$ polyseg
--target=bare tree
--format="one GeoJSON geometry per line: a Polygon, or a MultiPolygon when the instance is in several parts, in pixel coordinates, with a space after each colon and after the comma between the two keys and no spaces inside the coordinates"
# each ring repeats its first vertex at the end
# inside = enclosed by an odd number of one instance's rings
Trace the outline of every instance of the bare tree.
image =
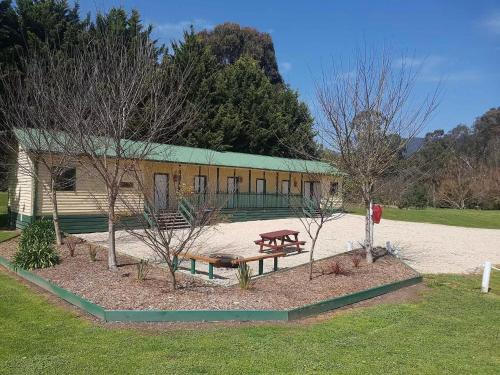
{"type": "Polygon", "coordinates": [[[365,246],[367,262],[372,263],[373,225],[370,212],[376,187],[375,183],[389,170],[396,167],[397,161],[411,139],[415,137],[437,107],[437,90],[417,104],[412,95],[418,73],[405,58],[394,60],[387,51],[377,52],[365,52],[358,54],[354,63],[349,66],[347,74],[334,65],[330,71],[324,71],[322,78],[316,85],[316,95],[323,117],[322,142],[337,155],[337,165],[343,172],[347,173],[349,177],[360,190],[366,210],[365,246]]]}
{"type": "Polygon", "coordinates": [[[64,75],[59,74],[65,65],[65,58],[61,54],[50,51],[32,53],[23,63],[24,75],[4,76],[0,79],[6,93],[0,97],[1,118],[5,122],[4,127],[9,132],[2,137],[0,142],[4,149],[17,157],[9,162],[12,171],[15,167],[21,175],[30,176],[37,183],[41,185],[44,194],[49,198],[52,208],[52,216],[58,245],[62,244],[62,236],[59,221],[57,190],[69,190],[74,183],[73,179],[66,169],[72,165],[69,156],[61,156],[61,151],[66,148],[69,138],[61,138],[56,141],[54,134],[61,130],[61,119],[57,117],[58,112],[57,108],[64,105],[66,93],[64,89],[64,75]],[[20,162],[17,155],[22,152],[26,158],[25,162],[20,162]],[[12,134],[19,140],[19,144],[13,139],[12,134]]]}
{"type": "Polygon", "coordinates": [[[138,206],[131,202],[124,202],[131,212],[135,212],[141,219],[141,229],[125,227],[128,233],[142,242],[149,248],[159,261],[166,265],[169,275],[168,281],[173,289],[177,289],[177,272],[183,255],[196,252],[198,247],[198,241],[202,235],[206,233],[210,227],[218,222],[221,208],[223,206],[214,193],[209,191],[203,192],[203,199],[199,199],[198,195],[194,193],[192,187],[182,183],[177,187],[175,201],[178,206],[178,211],[185,219],[188,227],[180,228],[169,221],[165,221],[164,213],[160,210],[155,209],[155,195],[154,188],[145,181],[145,174],[138,170],[134,180],[137,184],[139,190],[144,199],[145,215],[143,210],[137,210],[138,206]]]}
{"type": "Polygon", "coordinates": [[[311,173],[307,173],[308,178],[318,183],[313,183],[310,196],[301,197],[302,203],[297,205],[292,200],[291,205],[311,241],[309,257],[309,279],[312,280],[313,274],[314,253],[320,233],[327,223],[341,218],[344,214],[343,205],[339,182],[327,177],[325,174],[311,173]],[[328,181],[323,180],[328,179],[328,181]]]}
{"type": "MultiPolygon", "coordinates": [[[[64,151],[68,154],[77,154],[79,164],[87,173],[100,181],[104,185],[106,192],[106,204],[103,208],[107,215],[108,227],[108,269],[115,269],[117,265],[115,251],[115,230],[119,217],[116,210],[123,178],[139,168],[142,160],[149,159],[158,152],[156,140],[174,140],[182,128],[190,123],[190,115],[185,109],[185,85],[189,72],[176,70],[166,57],[160,64],[154,45],[145,37],[138,35],[132,39],[118,32],[106,30],[101,32],[85,46],[74,53],[65,73],[67,93],[65,106],[56,108],[60,112],[58,117],[63,119],[66,132],[70,135],[74,145],[64,151]]],[[[96,205],[101,204],[96,199],[96,205]]]]}

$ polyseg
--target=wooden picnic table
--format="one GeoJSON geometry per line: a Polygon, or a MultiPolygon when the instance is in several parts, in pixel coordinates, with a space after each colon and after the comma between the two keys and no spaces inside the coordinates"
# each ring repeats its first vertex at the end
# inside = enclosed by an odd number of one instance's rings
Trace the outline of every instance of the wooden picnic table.
{"type": "Polygon", "coordinates": [[[305,244],[305,241],[299,241],[298,238],[299,231],[290,230],[284,229],[286,230],[281,230],[270,232],[260,234],[261,239],[254,242],[260,246],[259,252],[263,252],[265,249],[263,248],[269,248],[273,252],[281,252],[286,248],[292,246],[296,246],[297,252],[302,252],[300,246],[305,244]],[[293,239],[290,237],[293,236],[293,239]],[[278,241],[280,242],[278,245],[278,241]]]}

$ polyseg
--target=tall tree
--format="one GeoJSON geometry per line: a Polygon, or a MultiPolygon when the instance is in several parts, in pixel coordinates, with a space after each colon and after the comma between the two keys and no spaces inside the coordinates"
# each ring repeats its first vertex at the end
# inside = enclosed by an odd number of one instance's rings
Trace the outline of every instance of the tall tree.
{"type": "Polygon", "coordinates": [[[271,37],[268,33],[260,32],[253,28],[247,27],[242,27],[235,23],[224,23],[217,26],[211,31],[204,30],[200,34],[203,40],[210,48],[221,65],[229,65],[234,63],[243,56],[248,56],[257,61],[272,84],[284,83],[278,69],[273,42],[271,37]]]}
{"type": "Polygon", "coordinates": [[[366,210],[365,231],[365,246],[367,262],[372,263],[373,233],[373,225],[371,209],[376,188],[376,182],[397,165],[408,143],[420,130],[436,107],[436,97],[435,93],[416,106],[411,101],[415,80],[417,73],[404,63],[397,66],[387,51],[375,52],[364,51],[358,55],[353,66],[348,67],[353,73],[347,76],[334,67],[330,73],[325,73],[322,80],[317,86],[317,98],[324,117],[324,126],[323,139],[327,146],[338,154],[338,166],[343,172],[347,173],[361,193],[366,210]]]}

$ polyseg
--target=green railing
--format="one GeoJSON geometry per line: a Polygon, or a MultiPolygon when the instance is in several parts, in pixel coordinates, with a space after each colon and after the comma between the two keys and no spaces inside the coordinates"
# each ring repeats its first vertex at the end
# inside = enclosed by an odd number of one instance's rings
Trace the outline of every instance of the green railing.
{"type": "Polygon", "coordinates": [[[186,219],[186,221],[192,225],[195,219],[195,210],[192,203],[191,203],[185,198],[183,198],[179,201],[178,210],[182,216],[186,219]]]}
{"type": "Polygon", "coordinates": [[[300,195],[285,195],[267,194],[245,193],[237,193],[233,194],[225,193],[209,194],[211,193],[204,194],[200,193],[190,195],[188,199],[189,203],[194,206],[197,207],[203,206],[221,209],[242,209],[265,208],[295,208],[299,209],[303,207],[303,197],[300,195]]]}

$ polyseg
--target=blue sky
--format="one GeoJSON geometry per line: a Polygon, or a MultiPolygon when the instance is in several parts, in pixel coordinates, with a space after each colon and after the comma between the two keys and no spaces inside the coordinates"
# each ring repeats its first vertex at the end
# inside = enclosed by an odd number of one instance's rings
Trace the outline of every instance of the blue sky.
{"type": "Polygon", "coordinates": [[[155,37],[166,43],[181,36],[182,30],[192,24],[198,29],[211,28],[217,24],[229,21],[270,33],[273,39],[281,72],[287,82],[300,93],[302,99],[314,108],[314,83],[323,68],[327,67],[331,61],[348,61],[359,47],[366,45],[375,47],[388,46],[393,53],[410,56],[420,68],[420,75],[415,90],[417,98],[433,90],[440,81],[442,89],[441,104],[424,131],[439,128],[449,129],[460,123],[471,125],[475,118],[490,108],[500,106],[500,0],[488,0],[460,1],[455,0],[383,1],[322,1],[318,0],[298,1],[220,1],[184,0],[180,1],[96,0],[80,2],[82,13],[108,9],[113,6],[122,6],[127,9],[138,8],[144,22],[153,24],[156,28],[155,37]]]}

